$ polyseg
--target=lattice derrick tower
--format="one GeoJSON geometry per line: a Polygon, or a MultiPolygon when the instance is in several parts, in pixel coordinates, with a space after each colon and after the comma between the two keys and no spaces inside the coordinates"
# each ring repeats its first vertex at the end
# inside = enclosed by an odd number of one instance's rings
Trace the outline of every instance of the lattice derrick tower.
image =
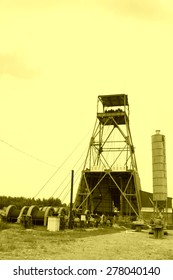
{"type": "Polygon", "coordinates": [[[131,135],[129,121],[129,107],[127,94],[118,94],[116,95],[102,95],[98,96],[97,107],[97,117],[92,136],[90,142],[76,197],[74,204],[74,208],[83,212],[87,210],[91,211],[92,213],[109,214],[113,213],[117,209],[123,215],[139,215],[141,207],[140,196],[140,184],[137,167],[134,148],[131,135]]]}

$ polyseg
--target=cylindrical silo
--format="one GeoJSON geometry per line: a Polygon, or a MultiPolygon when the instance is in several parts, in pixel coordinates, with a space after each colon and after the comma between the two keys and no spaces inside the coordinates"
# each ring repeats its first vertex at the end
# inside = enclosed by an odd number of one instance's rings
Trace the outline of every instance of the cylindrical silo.
{"type": "Polygon", "coordinates": [[[166,162],[166,155],[165,140],[165,136],[161,134],[160,135],[160,130],[156,130],[156,132],[152,137],[152,160],[153,180],[153,201],[166,201],[167,199],[167,181],[166,162]]]}

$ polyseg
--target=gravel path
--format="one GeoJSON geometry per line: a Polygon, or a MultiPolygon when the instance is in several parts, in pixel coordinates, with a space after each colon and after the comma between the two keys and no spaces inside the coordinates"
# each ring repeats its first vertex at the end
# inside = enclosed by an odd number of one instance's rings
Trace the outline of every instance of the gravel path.
{"type": "Polygon", "coordinates": [[[107,260],[146,260],[161,260],[166,259],[173,260],[173,232],[169,233],[169,235],[165,236],[161,239],[155,239],[153,235],[149,235],[148,231],[144,232],[137,232],[128,230],[120,233],[110,234],[84,238],[78,239],[75,243],[71,243],[63,246],[63,252],[60,250],[56,256],[55,254],[55,259],[68,259],[73,260],[77,259],[82,260],[107,260]]]}

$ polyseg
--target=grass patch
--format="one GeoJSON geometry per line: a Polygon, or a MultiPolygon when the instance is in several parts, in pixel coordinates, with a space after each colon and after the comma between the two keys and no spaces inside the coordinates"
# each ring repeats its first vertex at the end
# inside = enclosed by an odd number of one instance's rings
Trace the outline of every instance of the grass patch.
{"type": "Polygon", "coordinates": [[[10,228],[9,227],[9,225],[8,224],[4,222],[0,222],[0,231],[3,230],[10,228]]]}
{"type": "Polygon", "coordinates": [[[33,240],[33,237],[24,237],[23,242],[31,243],[35,243],[36,242],[34,238],[33,240]]]}
{"type": "Polygon", "coordinates": [[[19,259],[35,260],[68,259],[114,259],[118,256],[122,256],[118,259],[127,259],[128,253],[130,259],[153,259],[153,257],[157,259],[173,259],[173,247],[171,246],[172,234],[170,234],[163,240],[156,240],[153,238],[148,238],[147,232],[142,232],[138,234],[134,232],[135,240],[134,240],[133,235],[125,232],[121,235],[124,240],[123,244],[120,239],[116,240],[116,233],[124,231],[124,229],[111,227],[85,229],[79,229],[67,230],[56,232],[50,232],[44,227],[38,229],[36,228],[28,230],[22,229],[16,225],[0,233],[1,242],[0,245],[0,259],[12,260],[19,259]],[[140,252],[139,247],[143,248],[140,252]],[[93,238],[99,236],[101,238],[93,238]],[[96,239],[96,243],[92,242],[96,239]],[[114,242],[111,244],[111,239],[114,242]],[[146,253],[144,248],[147,248],[146,253]],[[100,251],[99,246],[102,248],[100,251]]]}
{"type": "Polygon", "coordinates": [[[0,247],[0,252],[10,252],[16,250],[16,248],[17,248],[15,244],[1,244],[0,247]]]}
{"type": "Polygon", "coordinates": [[[6,251],[5,246],[4,247],[1,243],[0,246],[0,252],[5,252],[6,251]]]}

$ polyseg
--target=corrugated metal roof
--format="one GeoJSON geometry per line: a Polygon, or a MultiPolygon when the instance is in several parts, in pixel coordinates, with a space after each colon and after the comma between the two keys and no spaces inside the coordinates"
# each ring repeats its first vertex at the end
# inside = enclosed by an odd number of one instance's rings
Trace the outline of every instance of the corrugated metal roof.
{"type": "MultiPolygon", "coordinates": [[[[141,201],[142,207],[153,207],[151,200],[152,202],[153,200],[153,193],[146,192],[144,191],[140,191],[141,195],[141,201]]],[[[168,197],[167,198],[167,206],[168,208],[172,208],[172,198],[168,197]]]]}
{"type": "Polygon", "coordinates": [[[128,96],[124,94],[118,94],[114,95],[99,95],[98,97],[100,101],[101,101],[104,106],[124,106],[128,105],[128,96]]]}

